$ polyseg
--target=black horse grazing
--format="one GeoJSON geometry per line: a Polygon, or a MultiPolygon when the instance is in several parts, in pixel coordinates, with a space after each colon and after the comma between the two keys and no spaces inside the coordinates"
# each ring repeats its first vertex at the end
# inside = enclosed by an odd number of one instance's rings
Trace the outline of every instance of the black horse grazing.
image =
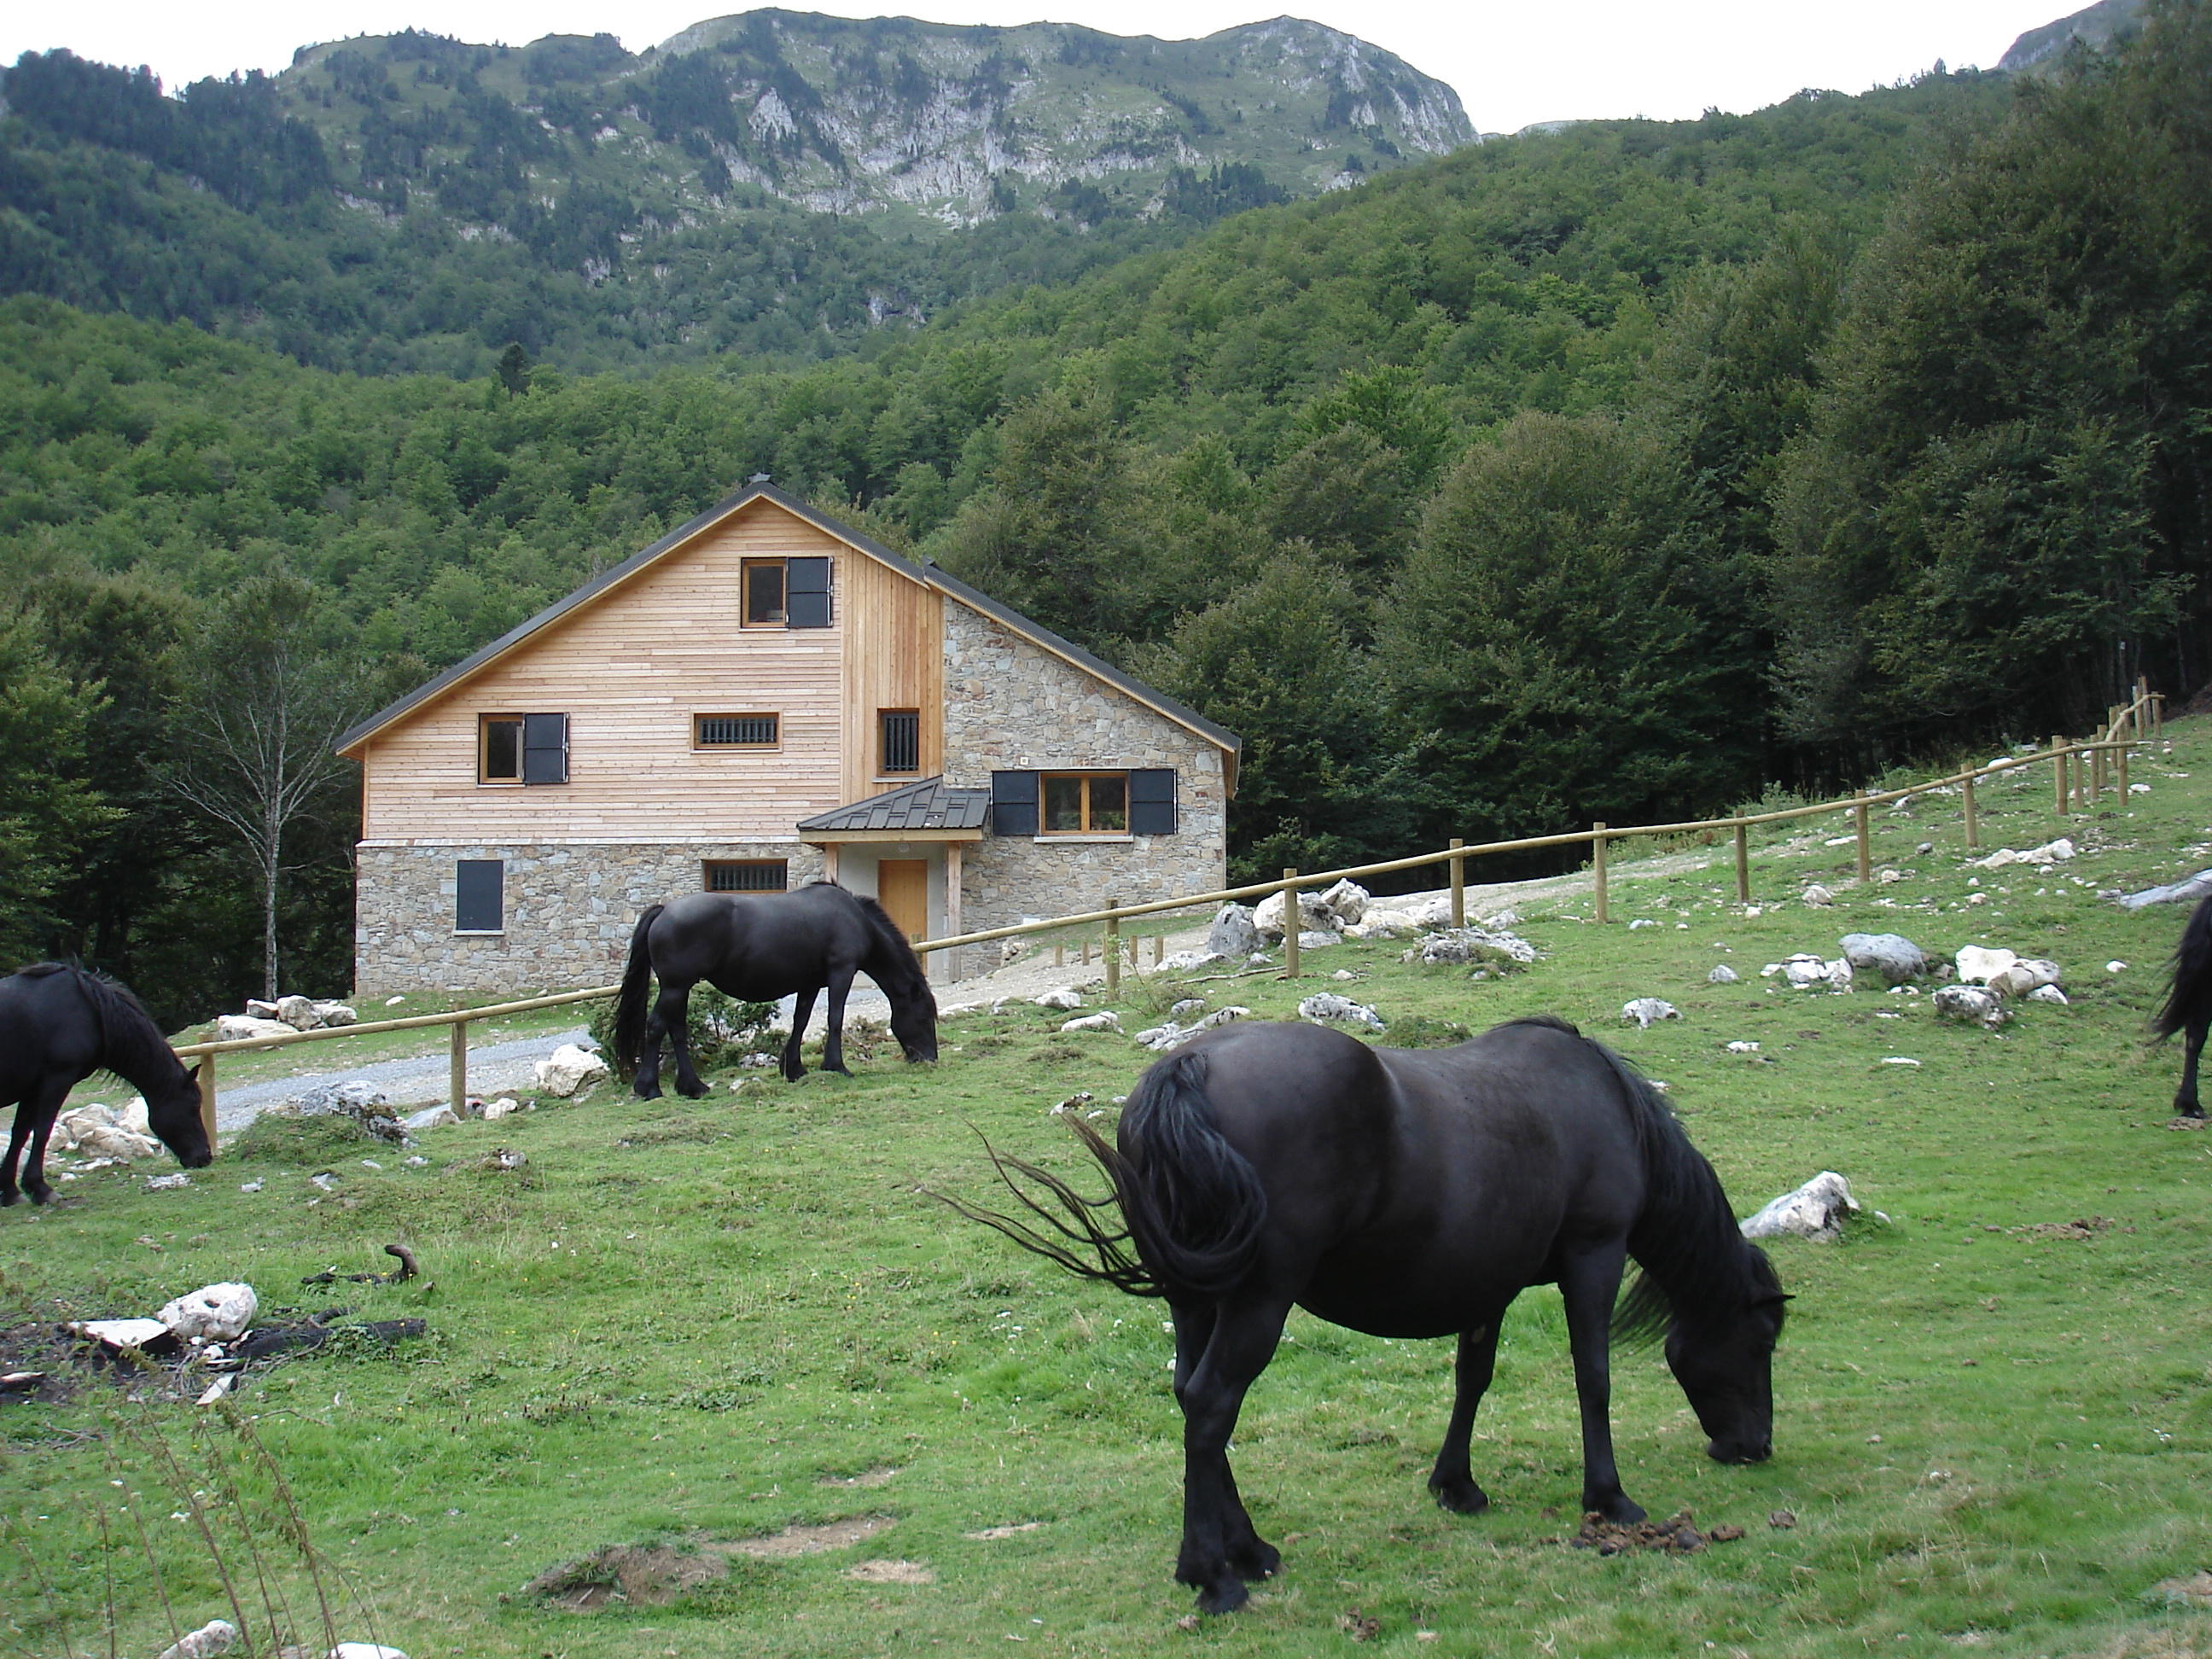
{"type": "Polygon", "coordinates": [[[2162,1041],[2178,1032],[2185,1033],[2184,1069],[2173,1104],[2179,1115],[2201,1119],[2206,1115],[2198,1098],[2198,1063],[2212,1021],[2212,896],[2200,902],[2185,926],[2173,960],[2171,987],[2166,1001],[2153,1021],[2153,1033],[2162,1041]]]}
{"type": "Polygon", "coordinates": [[[636,926],[617,1007],[615,1034],[618,1061],[641,1098],[659,1098],[659,1053],[664,1035],[673,1046],[678,1092],[695,1098],[707,1093],[689,1054],[686,1018],[690,988],[702,980],[740,1000],[770,1001],[796,994],[791,1034],[781,1055],[782,1075],[793,1081],[804,1075],[799,1048],[817,994],[826,988],[829,999],[823,1069],[845,1073],[842,1042],[845,1005],[855,973],[866,972],[890,1002],[890,1026],[909,1062],[936,1060],[936,1005],[917,956],[880,905],[832,883],[817,882],[791,892],[757,894],[695,893],[646,909],[636,926]],[[646,1012],[648,975],[657,975],[660,988],[648,1022],[646,1012]]]}
{"type": "Polygon", "coordinates": [[[1445,1051],[1382,1050],[1313,1024],[1239,1024],[1208,1034],[1150,1067],[1126,1103],[1115,1146],[1070,1116],[1113,1185],[1110,1199],[1085,1200],[1056,1177],[1011,1158],[994,1161],[1051,1189],[1056,1206],[1014,1192],[1058,1237],[1003,1215],[955,1206],[1079,1273],[1170,1302],[1176,1335],[1175,1389],[1185,1417],[1185,1514],[1176,1578],[1197,1589],[1201,1611],[1227,1612],[1280,1565],[1243,1510],[1225,1454],[1245,1392],[1269,1362],[1294,1303],[1331,1322],[1379,1336],[1458,1336],[1456,1397],[1429,1485],[1445,1509],[1474,1514],[1488,1505],[1468,1463],[1472,1419],[1492,1376],[1502,1316],[1526,1285],[1556,1281],[1562,1290],[1580,1403],[1585,1508],[1621,1522],[1644,1517],[1619,1481],[1609,1427],[1608,1337],[1665,1335],[1665,1355],[1722,1462],[1753,1462],[1771,1455],[1771,1361],[1786,1301],[1765,1255],[1741,1237],[1718,1180],[1652,1089],[1618,1057],[1559,1021],[1516,1020],[1445,1051]],[[1628,1255],[1644,1270],[1617,1316],[1614,1300],[1628,1255]],[[1117,1205],[1127,1231],[1109,1232],[1094,1212],[1117,1205]]]}
{"type": "Polygon", "coordinates": [[[136,1087],[147,1103],[150,1128],[187,1169],[205,1167],[213,1152],[201,1118],[198,1070],[186,1071],[144,1009],[128,991],[77,967],[50,963],[34,965],[0,981],[0,1106],[16,1105],[14,1125],[0,1172],[0,1206],[17,1203],[16,1160],[28,1140],[21,1186],[35,1204],[46,1202],[52,1190],[42,1172],[48,1136],[64,1097],[78,1081],[105,1067],[136,1087]]]}

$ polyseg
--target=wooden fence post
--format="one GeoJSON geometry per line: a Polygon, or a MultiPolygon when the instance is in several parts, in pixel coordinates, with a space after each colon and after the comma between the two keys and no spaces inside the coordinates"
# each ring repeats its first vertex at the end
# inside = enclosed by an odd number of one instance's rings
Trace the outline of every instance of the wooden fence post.
{"type": "Polygon", "coordinates": [[[1118,898],[1109,896],[1108,902],[1109,912],[1105,921],[1103,953],[1104,960],[1107,994],[1109,1000],[1115,999],[1119,993],[1121,963],[1121,943],[1118,915],[1112,912],[1118,898]]]}
{"type": "Polygon", "coordinates": [[[1294,980],[1300,976],[1299,939],[1302,921],[1296,889],[1291,884],[1298,875],[1295,867],[1285,867],[1283,872],[1285,884],[1281,890],[1284,899],[1285,941],[1285,976],[1294,980]]]}
{"type": "Polygon", "coordinates": [[[1869,811],[1864,798],[1869,792],[1863,787],[1859,792],[1861,799],[1853,808],[1856,843],[1856,860],[1857,878],[1862,885],[1869,883],[1872,878],[1869,811]]]}
{"type": "Polygon", "coordinates": [[[1592,841],[1592,854],[1595,890],[1595,919],[1601,926],[1609,921],[1609,901],[1607,876],[1606,823],[1601,820],[1594,824],[1592,841]]]}
{"type": "Polygon", "coordinates": [[[2063,818],[2069,815],[2070,790],[2068,775],[2068,762],[2066,741],[2062,735],[2054,734],[2051,739],[2055,780],[2056,815],[2063,818]]]}
{"type": "Polygon", "coordinates": [[[1740,822],[1735,827],[1734,835],[1738,903],[1748,905],[1750,899],[1749,868],[1747,825],[1740,822]]]}
{"type": "Polygon", "coordinates": [[[211,1151],[215,1146],[216,1139],[216,1054],[208,1054],[201,1057],[197,1074],[202,1123],[211,1151]]]}
{"type": "Polygon", "coordinates": [[[2120,806],[2124,809],[2130,797],[2129,767],[2129,751],[2132,741],[2124,741],[2114,752],[2117,769],[2118,788],[2120,806]]]}
{"type": "Polygon", "coordinates": [[[1165,935],[1164,932],[1154,935],[1153,965],[1157,969],[1163,965],[1165,953],[1165,935]]]}
{"type": "Polygon", "coordinates": [[[1978,815],[1974,777],[1971,774],[1963,779],[1963,798],[1966,842],[1968,849],[1978,849],[1979,844],[1978,815]]]}
{"type": "Polygon", "coordinates": [[[456,1021],[450,1028],[450,1055],[449,1065],[450,1104],[457,1117],[467,1118],[468,1021],[456,1021]]]}
{"type": "Polygon", "coordinates": [[[1065,941],[1054,940],[1054,967],[1059,968],[1065,966],[1065,941]]]}
{"type": "MultiPolygon", "coordinates": [[[[1464,927],[1465,922],[1464,878],[1463,860],[1456,856],[1449,860],[1450,883],[1450,909],[1452,926],[1455,928],[1464,927]]],[[[1455,851],[1463,846],[1463,838],[1454,837],[1449,844],[1455,851]]]]}
{"type": "Polygon", "coordinates": [[[2153,694],[2152,703],[2154,716],[2154,740],[2162,742],[2164,694],[2153,694]]]}

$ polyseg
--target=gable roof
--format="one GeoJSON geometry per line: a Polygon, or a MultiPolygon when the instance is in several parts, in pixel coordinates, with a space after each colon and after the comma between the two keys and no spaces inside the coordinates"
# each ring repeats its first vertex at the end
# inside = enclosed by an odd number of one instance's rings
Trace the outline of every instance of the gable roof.
{"type": "Polygon", "coordinates": [[[980,831],[985,823],[990,803],[990,791],[982,788],[947,788],[941,776],[921,781],[799,821],[796,827],[802,835],[908,831],[980,831]]]}
{"type": "Polygon", "coordinates": [[[765,500],[848,546],[989,617],[1030,642],[1108,684],[1224,750],[1227,777],[1232,788],[1242,739],[1237,735],[934,566],[908,559],[812,508],[766,481],[757,481],[613,567],[342,734],[334,747],[344,754],[473,675],[561,619],[597,601],[719,522],[757,501],[765,500]]]}

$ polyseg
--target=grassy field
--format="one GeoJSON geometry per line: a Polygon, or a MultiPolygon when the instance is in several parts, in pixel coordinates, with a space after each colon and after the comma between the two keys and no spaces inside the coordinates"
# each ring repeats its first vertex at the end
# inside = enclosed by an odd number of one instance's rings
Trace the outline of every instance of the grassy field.
{"type": "MultiPolygon", "coordinates": [[[[1444,1515],[1422,1487],[1449,1402],[1449,1345],[1367,1340],[1301,1316],[1247,1406],[1234,1455],[1248,1504],[1287,1565],[1242,1614],[1183,1627],[1190,1595],[1172,1583],[1181,1460],[1162,1308],[1068,1279],[915,1195],[916,1182],[981,1194],[988,1170],[975,1137],[1075,1171],[1055,1104],[1085,1090],[1107,1114],[1148,1058],[1121,1036],[1065,1036],[1035,1007],[948,1023],[938,1067],[908,1068],[888,1045],[848,1079],[717,1080],[708,1101],[600,1099],[434,1133],[420,1169],[378,1147],[258,1131],[180,1190],[146,1191],[147,1167],[85,1176],[52,1210],[0,1216],[0,1325],[22,1334],[65,1317],[144,1313],[207,1280],[246,1279],[268,1303],[427,1320],[427,1336],[388,1348],[350,1343],[284,1364],[239,1393],[237,1419],[281,1468],[302,1528],[328,1560],[338,1631],[431,1656],[863,1655],[948,1652],[1306,1654],[1344,1651],[1352,1611],[1377,1621],[1370,1650],[1447,1655],[2212,1654],[2212,1620],[2164,1586],[2212,1564],[2208,1225],[2212,1136],[2166,1128],[2178,1057],[2142,1041],[2183,915],[2100,900],[2212,863],[2212,728],[2182,723],[2133,773],[2150,791],[2067,827],[2083,852],[2057,870],[1969,870],[1954,800],[1881,817],[1876,857],[1905,878],[1856,890],[1844,820],[1759,853],[1755,916],[1735,905],[1728,860],[1616,890],[1612,927],[1593,926],[1587,896],[1526,913],[1520,930],[1546,953],[1528,974],[1481,982],[1358,945],[1308,954],[1309,981],[1244,979],[1198,988],[1278,1018],[1342,967],[1395,1025],[1559,1012],[1659,1078],[1743,1213],[1824,1168],[1844,1173],[1872,1218],[1840,1243],[1774,1249],[1795,1304],[1776,1365],[1776,1458],[1756,1469],[1717,1467],[1655,1352],[1622,1356],[1613,1414],[1631,1496],[1749,1534],[1694,1557],[1598,1556],[1566,1547],[1580,1480],[1571,1391],[1556,1296],[1533,1291],[1515,1309],[1478,1429],[1474,1470],[1498,1506],[1475,1520],[1444,1515]],[[1888,929],[1939,953],[1986,942],[2063,963],[2072,1006],[2032,1006],[1999,1034],[1938,1024],[1922,997],[1788,992],[1759,968],[1850,932],[1888,929]],[[682,1591],[573,1611],[524,1584],[616,1546],[682,1591]],[[301,1290],[308,1273],[374,1270],[388,1240],[414,1247],[428,1283],[301,1290]],[[1618,1011],[1637,995],[1667,997],[1684,1018],[1638,1031],[1618,1011]],[[500,1146],[528,1153],[517,1171],[480,1167],[500,1146]],[[1796,902],[1812,880],[1837,889],[1832,909],[1796,902]]],[[[0,1654],[105,1654],[112,1607],[125,1653],[153,1655],[181,1627],[228,1612],[189,1493],[216,1531],[246,1518],[305,1634],[313,1595],[269,1521],[273,1486],[217,1412],[100,1383],[0,1410],[0,1654]]],[[[1984,848],[2034,847],[2061,831],[2043,769],[1983,793],[1984,848]]],[[[1173,994],[1148,980],[1124,986],[1131,1029],[1173,994]]],[[[235,1579],[259,1580],[234,1537],[220,1551],[235,1579]]],[[[563,1581],[581,1601],[605,1570],[563,1581]]]]}

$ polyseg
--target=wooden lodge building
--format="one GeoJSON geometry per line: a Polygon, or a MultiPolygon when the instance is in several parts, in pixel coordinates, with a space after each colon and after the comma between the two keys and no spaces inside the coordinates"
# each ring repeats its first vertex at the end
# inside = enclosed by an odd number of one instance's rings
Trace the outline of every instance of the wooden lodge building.
{"type": "MultiPolygon", "coordinates": [[[[428,989],[502,994],[600,984],[617,975],[640,911],[687,890],[773,891],[827,876],[880,901],[910,937],[935,937],[1225,884],[1225,815],[1240,748],[1237,737],[935,568],[897,556],[758,479],[345,733],[338,748],[363,768],[355,953],[357,995],[428,989]]],[[[932,957],[933,977],[958,977],[997,963],[988,946],[932,957]]]]}

